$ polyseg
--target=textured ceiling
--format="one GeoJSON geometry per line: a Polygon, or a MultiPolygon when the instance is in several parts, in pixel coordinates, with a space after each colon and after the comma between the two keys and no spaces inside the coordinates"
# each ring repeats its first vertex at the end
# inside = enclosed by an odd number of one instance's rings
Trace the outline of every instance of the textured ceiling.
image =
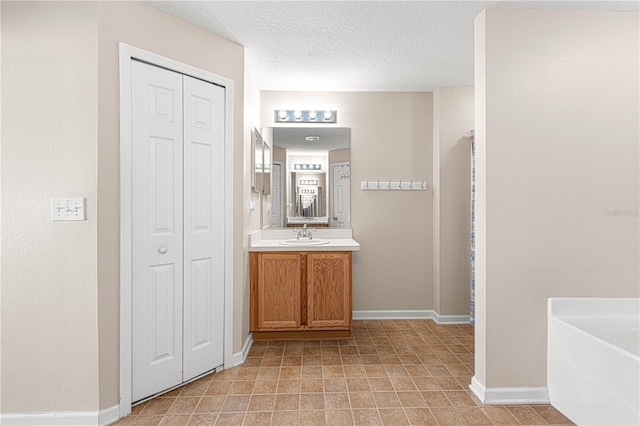
{"type": "Polygon", "coordinates": [[[353,91],[431,91],[440,86],[473,85],[473,20],[485,7],[629,10],[639,10],[637,1],[407,1],[187,1],[145,1],[151,5],[246,47],[248,61],[262,90],[353,91]]]}

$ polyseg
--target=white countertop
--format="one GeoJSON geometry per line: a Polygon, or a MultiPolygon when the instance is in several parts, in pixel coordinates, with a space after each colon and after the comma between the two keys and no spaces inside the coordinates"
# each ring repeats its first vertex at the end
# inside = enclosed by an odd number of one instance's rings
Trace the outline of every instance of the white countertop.
{"type": "Polygon", "coordinates": [[[279,252],[344,251],[360,251],[360,244],[351,238],[351,230],[343,229],[323,229],[322,231],[318,230],[312,230],[314,239],[329,241],[327,244],[315,245],[286,245],[280,244],[280,241],[296,238],[297,231],[293,232],[289,230],[264,230],[255,232],[250,234],[249,247],[249,252],[261,252],[266,251],[279,252]]]}

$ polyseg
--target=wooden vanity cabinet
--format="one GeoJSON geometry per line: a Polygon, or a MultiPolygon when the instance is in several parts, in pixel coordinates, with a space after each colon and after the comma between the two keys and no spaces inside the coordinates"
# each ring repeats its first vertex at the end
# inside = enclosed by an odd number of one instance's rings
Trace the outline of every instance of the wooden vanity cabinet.
{"type": "Polygon", "coordinates": [[[251,282],[250,301],[250,326],[254,340],[268,340],[318,338],[336,339],[351,337],[352,313],[352,252],[251,252],[250,257],[250,278],[251,282]]]}

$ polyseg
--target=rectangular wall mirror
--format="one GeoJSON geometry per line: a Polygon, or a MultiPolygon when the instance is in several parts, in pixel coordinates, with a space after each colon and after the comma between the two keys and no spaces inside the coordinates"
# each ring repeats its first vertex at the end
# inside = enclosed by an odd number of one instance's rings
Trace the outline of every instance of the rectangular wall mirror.
{"type": "Polygon", "coordinates": [[[267,147],[270,159],[269,168],[271,197],[271,228],[292,227],[299,227],[306,224],[310,227],[350,227],[350,128],[287,127],[263,128],[261,133],[270,135],[272,147],[267,147]]]}

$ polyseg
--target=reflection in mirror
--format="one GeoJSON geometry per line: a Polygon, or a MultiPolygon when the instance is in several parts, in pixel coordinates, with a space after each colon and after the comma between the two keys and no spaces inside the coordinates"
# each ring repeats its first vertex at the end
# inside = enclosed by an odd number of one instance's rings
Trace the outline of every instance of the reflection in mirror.
{"type": "Polygon", "coordinates": [[[270,134],[272,139],[271,162],[271,178],[272,206],[271,227],[299,227],[306,224],[310,227],[350,227],[350,128],[329,128],[309,127],[305,128],[279,127],[263,129],[263,134],[270,134]]]}
{"type": "Polygon", "coordinates": [[[254,128],[252,132],[252,161],[253,167],[251,177],[252,175],[252,185],[253,189],[257,192],[261,192],[263,189],[263,178],[262,174],[263,168],[263,160],[262,147],[263,143],[262,138],[258,130],[254,128]]]}
{"type": "Polygon", "coordinates": [[[269,142],[265,139],[263,139],[262,149],[263,159],[263,186],[262,190],[263,194],[267,195],[271,195],[271,168],[272,164],[271,153],[271,148],[269,142]]]}

